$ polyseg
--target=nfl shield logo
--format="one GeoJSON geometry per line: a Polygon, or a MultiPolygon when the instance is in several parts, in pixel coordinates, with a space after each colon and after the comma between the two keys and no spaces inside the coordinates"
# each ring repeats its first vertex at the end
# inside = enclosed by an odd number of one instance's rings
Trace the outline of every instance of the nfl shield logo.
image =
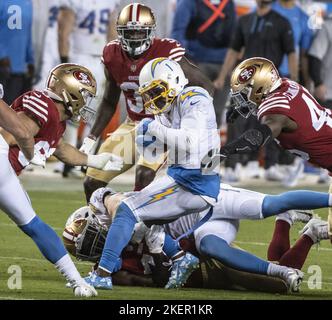
{"type": "Polygon", "coordinates": [[[137,68],[137,66],[135,65],[131,65],[130,70],[132,71],[130,72],[135,72],[137,68]]]}

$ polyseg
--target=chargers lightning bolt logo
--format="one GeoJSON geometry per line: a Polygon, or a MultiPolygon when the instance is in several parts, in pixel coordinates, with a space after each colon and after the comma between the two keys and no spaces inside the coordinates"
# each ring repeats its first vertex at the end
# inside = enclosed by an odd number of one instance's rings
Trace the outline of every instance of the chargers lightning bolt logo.
{"type": "Polygon", "coordinates": [[[181,104],[182,103],[188,98],[190,98],[194,96],[202,96],[206,97],[203,93],[195,91],[196,90],[190,90],[190,91],[182,93],[180,97],[181,104]]]}
{"type": "Polygon", "coordinates": [[[151,73],[154,78],[154,73],[157,65],[163,61],[165,60],[169,60],[168,59],[163,57],[161,58],[156,58],[153,62],[151,66],[151,73]]]}
{"type": "Polygon", "coordinates": [[[152,195],[149,196],[153,199],[151,199],[138,207],[135,210],[159,201],[166,198],[171,195],[175,193],[179,187],[180,186],[176,185],[175,186],[165,189],[162,190],[156,194],[152,195]]]}

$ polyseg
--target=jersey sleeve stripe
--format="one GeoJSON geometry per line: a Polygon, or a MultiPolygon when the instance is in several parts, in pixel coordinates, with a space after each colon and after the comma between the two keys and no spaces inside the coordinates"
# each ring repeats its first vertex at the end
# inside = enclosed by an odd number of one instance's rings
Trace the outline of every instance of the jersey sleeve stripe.
{"type": "Polygon", "coordinates": [[[47,108],[48,108],[48,104],[42,100],[37,97],[33,96],[29,96],[31,97],[26,97],[33,100],[46,107],[47,108]]]}
{"type": "Polygon", "coordinates": [[[23,99],[23,105],[28,104],[32,107],[36,108],[41,112],[42,112],[46,115],[48,115],[48,110],[34,102],[30,100],[23,99]]]}
{"type": "Polygon", "coordinates": [[[273,103],[279,101],[281,101],[285,103],[288,103],[288,100],[282,97],[277,97],[279,98],[273,98],[266,101],[261,104],[260,107],[273,103]]]}
{"type": "Polygon", "coordinates": [[[277,104],[279,105],[274,105],[269,107],[263,108],[265,109],[260,109],[257,114],[258,118],[264,113],[269,110],[275,108],[279,108],[290,109],[290,107],[286,105],[285,105],[277,104]]]}
{"type": "Polygon", "coordinates": [[[183,52],[181,51],[185,52],[185,48],[179,47],[175,48],[174,48],[170,50],[170,54],[172,54],[176,52],[183,52]]]}
{"type": "Polygon", "coordinates": [[[41,118],[45,120],[46,123],[47,121],[47,117],[39,112],[34,108],[29,105],[25,104],[23,104],[23,107],[30,110],[31,111],[41,118]]]}
{"type": "Polygon", "coordinates": [[[180,53],[171,54],[169,57],[169,59],[172,59],[176,61],[181,60],[181,59],[184,55],[184,52],[178,52],[180,53]]]}
{"type": "Polygon", "coordinates": [[[259,108],[260,110],[265,108],[268,107],[273,106],[277,104],[281,104],[284,105],[289,106],[288,102],[284,100],[277,100],[279,101],[275,101],[271,103],[263,105],[262,107],[262,104],[259,108]]]}

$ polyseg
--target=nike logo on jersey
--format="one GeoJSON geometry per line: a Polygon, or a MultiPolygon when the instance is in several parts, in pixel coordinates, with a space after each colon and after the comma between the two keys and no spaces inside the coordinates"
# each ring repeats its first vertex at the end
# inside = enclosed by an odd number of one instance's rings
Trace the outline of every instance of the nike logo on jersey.
{"type": "Polygon", "coordinates": [[[191,106],[196,104],[200,101],[191,101],[190,104],[191,106]]]}

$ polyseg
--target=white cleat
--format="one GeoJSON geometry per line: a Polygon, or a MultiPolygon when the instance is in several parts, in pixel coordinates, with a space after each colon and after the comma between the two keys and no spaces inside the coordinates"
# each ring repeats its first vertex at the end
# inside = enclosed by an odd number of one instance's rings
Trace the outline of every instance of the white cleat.
{"type": "Polygon", "coordinates": [[[313,210],[304,210],[296,209],[294,210],[289,210],[288,213],[293,223],[300,222],[304,223],[308,223],[314,216],[314,214],[313,210]]]}
{"type": "Polygon", "coordinates": [[[288,287],[288,291],[292,293],[300,292],[299,291],[299,289],[303,280],[304,274],[303,272],[297,269],[288,268],[288,271],[286,275],[284,280],[286,281],[288,287]]]}
{"type": "Polygon", "coordinates": [[[320,184],[329,184],[331,180],[331,176],[330,178],[328,170],[324,169],[321,168],[320,171],[319,178],[317,182],[320,184]]]}
{"type": "Polygon", "coordinates": [[[304,170],[304,163],[302,159],[298,158],[296,158],[293,165],[287,166],[286,168],[286,172],[285,177],[282,182],[283,186],[287,187],[289,188],[294,187],[298,184],[298,180],[300,179],[303,174],[304,170]]]}
{"type": "Polygon", "coordinates": [[[275,165],[265,170],[264,176],[265,180],[270,181],[283,181],[284,179],[284,175],[282,171],[280,170],[279,166],[275,165]]]}
{"type": "Polygon", "coordinates": [[[83,281],[79,283],[75,283],[72,285],[73,291],[75,296],[80,297],[87,297],[85,298],[97,296],[98,294],[94,287],[93,287],[85,282],[86,281],[83,281]]]}
{"type": "Polygon", "coordinates": [[[326,240],[330,239],[328,232],[328,222],[323,220],[319,219],[316,218],[309,221],[300,232],[300,234],[309,236],[312,240],[314,243],[318,243],[322,240],[326,240]]]}

